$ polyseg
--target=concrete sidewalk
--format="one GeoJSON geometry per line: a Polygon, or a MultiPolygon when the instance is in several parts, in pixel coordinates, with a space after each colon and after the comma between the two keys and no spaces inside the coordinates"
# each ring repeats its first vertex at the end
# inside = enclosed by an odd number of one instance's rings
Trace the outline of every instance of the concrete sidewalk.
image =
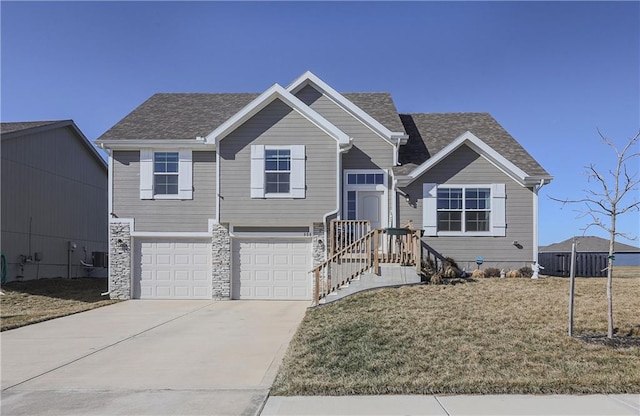
{"type": "Polygon", "coordinates": [[[372,416],[383,415],[387,416],[404,415],[440,415],[447,416],[470,415],[612,415],[640,415],[640,395],[584,395],[580,396],[558,395],[493,395],[479,396],[463,395],[457,396],[433,395],[415,396],[329,396],[285,397],[275,396],[269,397],[261,415],[266,416],[286,416],[339,415],[348,416],[365,415],[372,416]]]}

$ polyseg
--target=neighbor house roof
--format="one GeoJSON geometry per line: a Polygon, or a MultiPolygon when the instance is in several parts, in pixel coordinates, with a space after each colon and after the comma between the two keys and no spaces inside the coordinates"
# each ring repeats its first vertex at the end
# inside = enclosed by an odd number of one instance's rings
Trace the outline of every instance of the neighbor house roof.
{"type": "Polygon", "coordinates": [[[31,134],[61,128],[69,128],[74,132],[76,136],[89,151],[96,161],[106,171],[108,167],[107,163],[97,150],[95,146],[91,143],[77,126],[73,120],[60,120],[56,121],[41,121],[19,122],[4,122],[0,123],[1,139],[6,140],[16,139],[31,134]]]}
{"type": "MultiPolygon", "coordinates": [[[[101,136],[98,141],[121,140],[162,140],[193,139],[207,136],[261,94],[255,93],[158,93],[149,98],[101,136]]],[[[396,108],[389,93],[349,93],[343,95],[392,131],[403,130],[396,108]]]]}
{"type": "MultiPolygon", "coordinates": [[[[577,250],[579,252],[609,252],[609,241],[610,240],[594,236],[581,236],[579,237],[575,237],[578,243],[577,250]]],[[[542,247],[539,248],[539,252],[571,252],[573,238],[570,238],[561,242],[542,247]]],[[[614,246],[614,251],[618,253],[631,252],[640,252],[640,248],[625,244],[616,242],[614,246]]]]}
{"type": "Polygon", "coordinates": [[[407,144],[400,148],[399,161],[402,165],[394,168],[394,174],[399,175],[408,175],[420,165],[443,149],[458,137],[469,131],[508,160],[530,176],[537,177],[550,177],[549,173],[537,163],[533,157],[488,113],[419,113],[415,114],[399,114],[409,138],[407,144]]]}
{"type": "Polygon", "coordinates": [[[4,122],[0,123],[0,131],[3,135],[6,134],[44,126],[52,124],[59,123],[59,121],[35,121],[31,122],[4,122]]]}

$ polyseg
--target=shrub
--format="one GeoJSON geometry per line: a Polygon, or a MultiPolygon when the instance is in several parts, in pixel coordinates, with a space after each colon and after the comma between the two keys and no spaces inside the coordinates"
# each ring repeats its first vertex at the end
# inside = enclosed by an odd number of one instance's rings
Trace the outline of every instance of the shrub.
{"type": "Polygon", "coordinates": [[[531,278],[533,275],[533,271],[531,267],[526,266],[519,269],[520,274],[521,272],[522,277],[529,278],[531,278]]]}
{"type": "Polygon", "coordinates": [[[448,266],[458,269],[460,269],[459,267],[454,259],[450,257],[446,257],[444,260],[445,269],[448,266]]]}
{"type": "Polygon", "coordinates": [[[518,270],[511,270],[506,273],[506,277],[509,278],[521,278],[522,276],[521,272],[518,270]]]}
{"type": "Polygon", "coordinates": [[[486,278],[487,276],[484,270],[478,269],[472,271],[471,277],[475,279],[482,278],[486,278]]]}
{"type": "Polygon", "coordinates": [[[434,273],[428,282],[430,284],[442,284],[442,275],[439,273],[434,273]]]}
{"type": "Polygon", "coordinates": [[[501,272],[500,269],[496,268],[488,268],[484,270],[486,277],[499,277],[501,272]]]}
{"type": "Polygon", "coordinates": [[[448,278],[459,278],[463,275],[461,271],[454,259],[448,257],[444,259],[443,272],[443,277],[448,278]]]}

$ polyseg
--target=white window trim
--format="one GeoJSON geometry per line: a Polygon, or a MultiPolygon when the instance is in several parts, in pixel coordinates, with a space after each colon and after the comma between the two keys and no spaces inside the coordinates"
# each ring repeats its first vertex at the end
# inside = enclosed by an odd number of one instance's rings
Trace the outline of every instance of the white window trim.
{"type": "MultiPolygon", "coordinates": [[[[348,211],[348,203],[347,199],[349,191],[379,191],[383,193],[381,204],[381,227],[385,227],[390,224],[389,213],[388,192],[389,174],[387,170],[383,169],[345,169],[343,172],[343,214],[345,218],[348,211]],[[379,174],[383,173],[383,184],[348,184],[348,174],[379,174]]],[[[356,193],[356,217],[358,210],[358,198],[356,193]]]]}
{"type": "Polygon", "coordinates": [[[251,145],[251,198],[256,199],[302,199],[306,198],[306,145],[251,145]],[[266,186],[265,150],[290,150],[290,189],[288,193],[266,193],[266,186]]]}
{"type": "MultiPolygon", "coordinates": [[[[425,231],[425,236],[465,236],[469,237],[482,236],[506,236],[506,211],[504,201],[506,197],[505,188],[505,184],[434,184],[424,183],[423,188],[423,228],[425,231]],[[463,207],[462,212],[465,213],[464,204],[464,197],[466,189],[473,188],[486,188],[490,189],[490,202],[489,231],[439,231],[437,228],[437,193],[438,189],[449,189],[451,188],[462,189],[463,197],[463,207]]],[[[462,226],[465,227],[465,218],[463,214],[462,226]]]]}
{"type": "Polygon", "coordinates": [[[193,174],[192,149],[177,149],[147,148],[140,150],[140,199],[153,200],[188,200],[193,199],[193,174]],[[154,170],[154,157],[156,152],[175,152],[178,151],[178,194],[154,194],[155,171],[154,170]]]}

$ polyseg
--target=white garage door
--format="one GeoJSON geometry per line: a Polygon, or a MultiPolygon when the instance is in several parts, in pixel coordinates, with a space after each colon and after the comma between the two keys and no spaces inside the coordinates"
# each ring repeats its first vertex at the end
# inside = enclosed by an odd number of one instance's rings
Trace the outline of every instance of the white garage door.
{"type": "Polygon", "coordinates": [[[170,239],[135,239],[134,297],[142,299],[211,299],[212,291],[212,285],[210,269],[211,265],[211,249],[210,240],[170,239]]]}
{"type": "Polygon", "coordinates": [[[311,250],[311,244],[308,240],[296,239],[285,240],[277,239],[234,239],[233,246],[233,269],[232,298],[237,299],[308,300],[312,298],[311,274],[308,272],[312,269],[311,250]]]}

